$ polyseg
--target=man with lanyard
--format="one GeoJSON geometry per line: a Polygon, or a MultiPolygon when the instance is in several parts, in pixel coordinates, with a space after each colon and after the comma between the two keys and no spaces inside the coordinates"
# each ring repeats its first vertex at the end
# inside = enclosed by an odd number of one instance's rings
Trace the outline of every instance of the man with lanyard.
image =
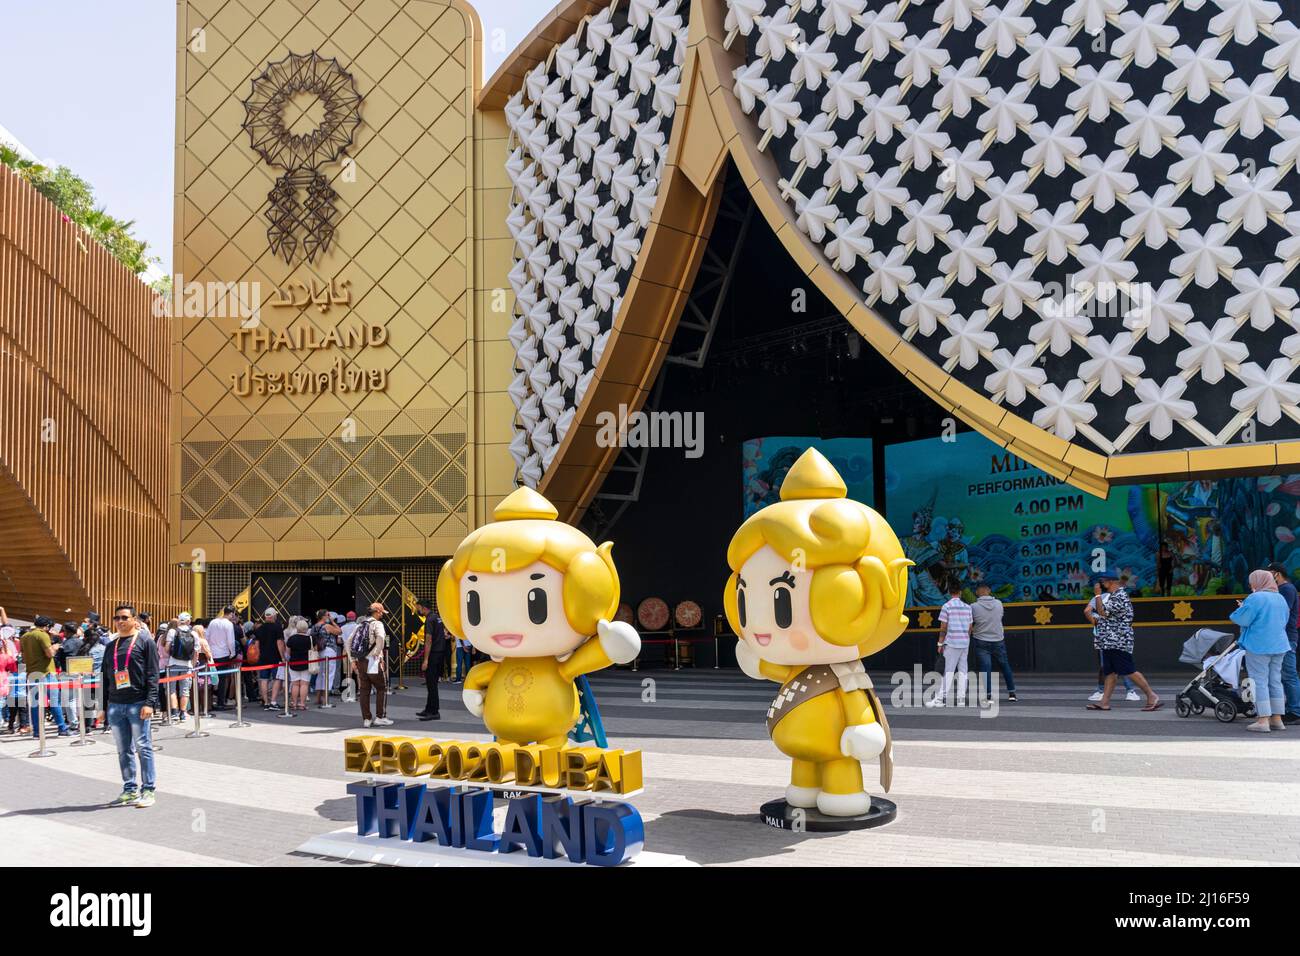
{"type": "Polygon", "coordinates": [[[100,677],[106,700],[107,725],[112,731],[117,748],[124,790],[110,805],[149,807],[154,805],[156,779],[150,720],[159,703],[158,650],[156,643],[136,618],[135,608],[129,604],[120,604],[115,609],[112,620],[116,636],[105,650],[100,677]],[[136,754],[143,786],[137,797],[136,754]]]}
{"type": "Polygon", "coordinates": [[[440,706],[438,684],[443,668],[443,663],[447,650],[447,637],[445,628],[428,598],[421,598],[416,608],[423,618],[424,646],[422,669],[426,682],[426,705],[423,711],[418,712],[416,716],[423,721],[440,719],[440,706]]]}

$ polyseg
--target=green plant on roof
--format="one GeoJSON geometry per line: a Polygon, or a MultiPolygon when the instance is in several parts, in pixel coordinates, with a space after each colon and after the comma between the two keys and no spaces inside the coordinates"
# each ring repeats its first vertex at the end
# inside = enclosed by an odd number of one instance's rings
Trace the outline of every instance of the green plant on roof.
{"type": "Polygon", "coordinates": [[[96,205],[93,190],[88,183],[64,165],[53,169],[26,158],[9,146],[0,143],[0,163],[10,168],[25,179],[71,221],[79,225],[126,267],[138,275],[160,260],[148,254],[148,243],[132,235],[134,221],[119,220],[108,214],[104,208],[96,205]]]}

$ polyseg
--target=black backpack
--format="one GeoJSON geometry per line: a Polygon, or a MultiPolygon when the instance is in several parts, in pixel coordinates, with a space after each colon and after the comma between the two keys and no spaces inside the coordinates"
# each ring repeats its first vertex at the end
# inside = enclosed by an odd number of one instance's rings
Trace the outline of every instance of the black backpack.
{"type": "Polygon", "coordinates": [[[169,636],[169,654],[172,659],[187,662],[193,659],[195,643],[194,635],[189,627],[181,627],[171,632],[169,636]]]}

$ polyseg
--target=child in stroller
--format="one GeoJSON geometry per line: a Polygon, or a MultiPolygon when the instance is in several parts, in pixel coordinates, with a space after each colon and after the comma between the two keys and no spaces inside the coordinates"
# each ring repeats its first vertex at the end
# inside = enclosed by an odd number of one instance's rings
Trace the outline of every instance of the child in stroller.
{"type": "Polygon", "coordinates": [[[1230,634],[1201,627],[1184,643],[1179,661],[1199,667],[1200,671],[1176,697],[1176,712],[1180,718],[1203,713],[1207,707],[1212,709],[1216,718],[1221,722],[1230,723],[1239,715],[1255,716],[1254,705],[1242,696],[1242,675],[1244,652],[1230,634]]]}

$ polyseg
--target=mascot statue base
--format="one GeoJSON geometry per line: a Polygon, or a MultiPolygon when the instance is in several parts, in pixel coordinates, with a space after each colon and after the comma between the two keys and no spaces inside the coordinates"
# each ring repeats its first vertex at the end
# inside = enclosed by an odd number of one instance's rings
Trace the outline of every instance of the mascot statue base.
{"type": "Polygon", "coordinates": [[[833,816],[822,813],[814,808],[803,809],[790,806],[785,799],[776,799],[763,804],[760,809],[760,819],[770,827],[797,832],[834,832],[874,828],[893,822],[897,816],[897,807],[893,802],[883,798],[872,796],[870,809],[866,813],[850,816],[833,816]]]}

